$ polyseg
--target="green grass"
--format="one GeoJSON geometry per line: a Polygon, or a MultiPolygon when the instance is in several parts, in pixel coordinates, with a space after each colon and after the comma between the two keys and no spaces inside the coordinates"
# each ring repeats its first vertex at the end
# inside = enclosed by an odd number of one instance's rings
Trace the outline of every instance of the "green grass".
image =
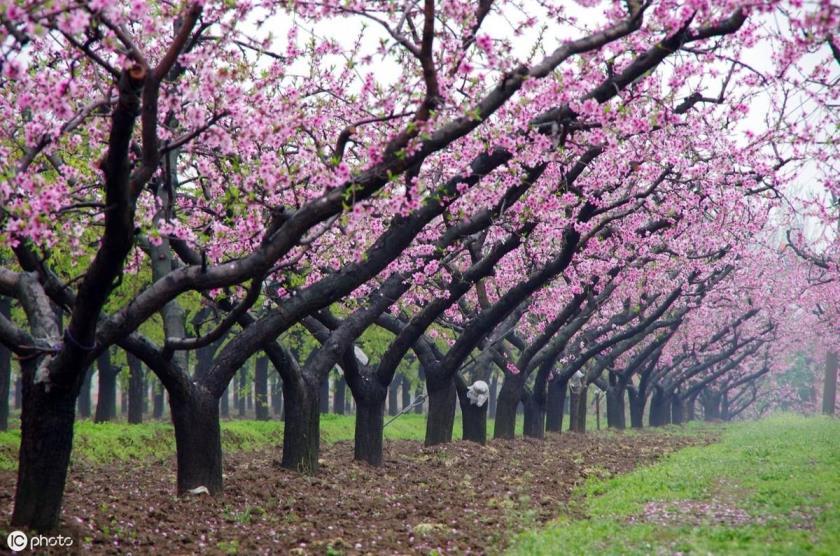
{"type": "MultiPolygon", "coordinates": [[[[96,464],[120,461],[139,461],[164,459],[175,454],[174,432],[170,423],[152,422],[135,425],[119,422],[96,424],[86,420],[76,422],[72,460],[96,464]]],[[[283,436],[283,421],[223,420],[222,425],[222,443],[224,452],[249,451],[282,444],[283,436]]],[[[416,414],[403,414],[384,428],[385,439],[399,439],[421,441],[425,438],[426,416],[416,414]]],[[[321,416],[321,442],[330,443],[353,440],[355,420],[351,415],[326,414],[321,416]]],[[[0,432],[0,470],[15,470],[17,465],[17,455],[20,439],[19,430],[0,432]]],[[[460,416],[457,416],[454,430],[455,439],[461,437],[460,416]]],[[[488,423],[488,434],[492,435],[493,420],[488,423]]],[[[522,431],[521,418],[517,422],[519,435],[522,431]]],[[[386,424],[392,418],[386,416],[386,424]]]]}
{"type": "MultiPolygon", "coordinates": [[[[86,420],[77,422],[75,427],[73,459],[98,464],[119,461],[141,461],[167,458],[175,454],[175,439],[171,424],[160,422],[152,422],[135,425],[119,422],[96,424],[86,420]]],[[[222,422],[222,442],[224,451],[250,451],[283,443],[283,425],[282,421],[226,420],[222,422]]],[[[321,433],[323,442],[330,443],[354,439],[354,416],[321,415],[321,433]]],[[[391,439],[422,440],[425,432],[425,417],[411,414],[401,416],[385,428],[385,437],[391,439]]],[[[17,452],[20,440],[19,430],[0,432],[0,470],[15,469],[17,464],[17,452]]],[[[456,431],[460,431],[460,425],[456,423],[456,431]]]]}
{"type": "Polygon", "coordinates": [[[733,424],[726,427],[720,442],[709,446],[684,449],[647,468],[608,480],[587,482],[581,491],[580,517],[563,516],[544,529],[527,532],[516,539],[510,554],[741,554],[840,554],[840,420],[780,415],[762,421],[733,424]],[[649,522],[652,511],[672,516],[658,522],[649,522]],[[690,517],[681,516],[678,511],[692,508],[690,517]],[[712,504],[713,512],[705,511],[712,504]]]}

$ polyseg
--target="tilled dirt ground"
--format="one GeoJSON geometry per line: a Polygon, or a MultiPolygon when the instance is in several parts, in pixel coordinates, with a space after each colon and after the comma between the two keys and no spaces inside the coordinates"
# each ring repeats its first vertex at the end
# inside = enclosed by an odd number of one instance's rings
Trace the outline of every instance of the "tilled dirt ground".
{"type": "MultiPolygon", "coordinates": [[[[572,490],[589,476],[607,477],[652,462],[670,451],[710,440],[647,432],[638,434],[558,435],[543,442],[524,440],[490,442],[485,448],[464,441],[437,448],[424,448],[416,442],[387,441],[384,467],[378,468],[352,462],[352,443],[342,443],[322,448],[321,471],[315,476],[305,476],[279,468],[279,449],[225,455],[225,496],[216,499],[203,495],[175,498],[174,460],[140,465],[74,466],[69,477],[63,513],[63,533],[74,536],[76,550],[82,553],[185,554],[194,553],[227,554],[427,554],[433,551],[457,554],[499,552],[518,531],[543,523],[570,509],[572,490]]],[[[14,473],[0,472],[0,502],[7,519],[11,513],[14,473]]]]}

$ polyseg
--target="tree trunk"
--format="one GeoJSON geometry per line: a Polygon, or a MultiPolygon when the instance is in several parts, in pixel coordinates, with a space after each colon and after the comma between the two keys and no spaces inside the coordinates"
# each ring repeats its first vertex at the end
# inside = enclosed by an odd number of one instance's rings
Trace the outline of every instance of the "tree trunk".
{"type": "Polygon", "coordinates": [[[489,404],[486,402],[481,406],[474,405],[467,396],[467,389],[465,385],[458,388],[457,392],[462,415],[462,439],[485,445],[487,440],[487,417],[489,404]]]}
{"type": "Polygon", "coordinates": [[[663,397],[660,388],[655,388],[651,397],[648,420],[649,422],[649,426],[654,427],[662,426],[664,424],[662,415],[663,411],[662,404],[663,406],[663,397]]]}
{"type": "Polygon", "coordinates": [[[202,389],[194,388],[188,399],[170,395],[170,408],[175,432],[177,460],[177,491],[179,495],[203,485],[213,495],[221,494],[223,488],[221,435],[219,418],[218,399],[202,389]]]}
{"type": "Polygon", "coordinates": [[[145,392],[144,372],[142,364],[138,358],[127,352],[127,360],[130,372],[128,392],[128,423],[133,424],[140,424],[143,420],[143,415],[145,392]]]}
{"type": "Polygon", "coordinates": [[[275,372],[271,387],[271,402],[273,414],[278,417],[282,415],[282,389],[281,380],[275,372]]]}
{"type": "Polygon", "coordinates": [[[728,395],[728,391],[724,391],[721,396],[720,414],[720,418],[726,421],[730,420],[729,405],[728,395]]]}
{"type": "Polygon", "coordinates": [[[676,424],[683,424],[685,421],[685,412],[686,406],[680,395],[676,394],[671,396],[671,423],[676,424]]]}
{"type": "Polygon", "coordinates": [[[358,461],[364,461],[373,466],[380,466],[383,461],[383,454],[384,418],[385,404],[384,399],[370,403],[357,399],[357,407],[355,419],[354,454],[354,459],[358,461]]]}
{"type": "Polygon", "coordinates": [[[408,378],[403,374],[400,381],[401,389],[401,401],[402,411],[404,411],[410,406],[412,402],[411,397],[411,384],[408,378]]]}
{"type": "Polygon", "coordinates": [[[321,383],[300,378],[296,381],[288,380],[283,381],[285,425],[281,467],[309,474],[317,472],[320,443],[320,402],[319,398],[321,383]]]}
{"type": "Polygon", "coordinates": [[[220,411],[221,417],[226,418],[230,417],[230,388],[228,385],[225,390],[220,400],[220,411]]]}
{"type": "Polygon", "coordinates": [[[546,422],[546,415],[545,408],[540,406],[536,399],[536,395],[524,393],[524,424],[523,433],[525,437],[543,440],[545,438],[546,422]]]}
{"type": "Polygon", "coordinates": [[[652,427],[668,425],[671,420],[671,395],[660,387],[655,387],[653,393],[650,406],[649,419],[649,423],[652,427]]]}
{"type": "Polygon", "coordinates": [[[427,388],[429,404],[429,410],[426,427],[425,445],[429,446],[451,442],[454,423],[457,393],[453,379],[448,379],[443,384],[427,381],[427,388]]]}
{"type": "Polygon", "coordinates": [[[823,392],[822,409],[823,414],[832,416],[835,414],[837,387],[838,363],[838,356],[837,352],[831,351],[826,354],[823,392]]]}
{"type": "Polygon", "coordinates": [[[99,423],[110,421],[116,418],[116,379],[119,371],[118,367],[112,366],[109,351],[107,350],[99,356],[97,361],[98,375],[98,391],[97,404],[94,422],[99,423]]]}
{"type": "MultiPolygon", "coordinates": [[[[157,211],[153,216],[153,222],[157,224],[166,219],[179,184],[178,167],[179,149],[172,149],[165,155],[166,181],[167,187],[160,187],[154,192],[157,198],[157,211]]],[[[163,235],[159,244],[149,244],[149,255],[153,281],[160,280],[174,269],[174,255],[167,236],[163,235]]],[[[166,303],[159,313],[163,323],[164,338],[184,338],[188,336],[185,324],[185,312],[176,298],[166,303]]],[[[163,419],[165,404],[165,393],[162,384],[158,384],[156,388],[153,407],[153,418],[158,419],[163,419]]],[[[177,366],[185,372],[190,375],[189,351],[176,351],[172,357],[177,366]]],[[[170,410],[173,403],[169,398],[170,410]]]]}
{"type": "Polygon", "coordinates": [[[164,390],[162,384],[158,381],[155,385],[153,404],[153,417],[156,419],[160,419],[163,417],[164,409],[164,390]]]}
{"type": "MultiPolygon", "coordinates": [[[[421,364],[418,370],[419,383],[415,390],[415,399],[418,399],[425,394],[424,390],[424,386],[426,382],[426,377],[424,369],[421,364]]],[[[414,413],[419,414],[423,414],[425,408],[426,402],[416,405],[414,409],[414,413]]]]}
{"type": "Polygon", "coordinates": [[[319,402],[319,410],[321,414],[328,414],[330,410],[330,386],[329,373],[327,373],[320,385],[319,402]]]}
{"type": "Polygon", "coordinates": [[[254,384],[255,406],[255,414],[257,420],[270,420],[269,412],[268,387],[268,359],[265,357],[259,357],[256,362],[255,369],[254,384]]]}
{"type": "MultiPolygon", "coordinates": [[[[0,431],[8,430],[9,410],[9,399],[11,380],[11,351],[2,344],[0,344],[0,431]]],[[[11,298],[0,295],[0,315],[11,321],[11,298]]]]}
{"type": "Polygon", "coordinates": [[[398,400],[399,396],[399,378],[395,376],[388,388],[387,393],[387,407],[389,416],[396,416],[399,412],[398,400]]]}
{"type": "Polygon", "coordinates": [[[631,427],[637,429],[643,428],[644,412],[646,401],[646,396],[635,389],[628,389],[629,395],[630,393],[629,399],[631,423],[631,427]]]}
{"type": "Polygon", "coordinates": [[[608,427],[622,430],[626,428],[625,405],[625,398],[626,388],[624,383],[618,378],[611,375],[610,380],[611,384],[606,393],[607,411],[607,421],[608,427]]]}
{"type": "Polygon", "coordinates": [[[44,532],[54,529],[58,524],[72,445],[77,390],[53,385],[48,393],[43,383],[33,384],[35,370],[39,360],[23,361],[23,405],[21,419],[21,439],[18,462],[18,477],[15,494],[15,503],[11,523],[12,527],[24,527],[44,532]]]}
{"type": "Polygon", "coordinates": [[[489,418],[495,419],[497,411],[498,391],[498,379],[495,375],[490,379],[489,391],[488,414],[489,418]]]}
{"type": "Polygon", "coordinates": [[[569,432],[585,433],[586,429],[587,396],[588,390],[588,386],[575,389],[570,388],[570,423],[569,432]]]}
{"type": "Polygon", "coordinates": [[[560,433],[562,429],[562,425],[567,387],[567,382],[559,379],[554,379],[549,381],[548,386],[546,409],[546,431],[560,433]]]}
{"type": "Polygon", "coordinates": [[[336,378],[334,385],[333,400],[333,413],[340,415],[345,415],[346,393],[347,385],[346,380],[343,376],[336,378]]]}
{"type": "Polygon", "coordinates": [[[77,407],[78,417],[84,419],[90,418],[92,405],[91,398],[91,393],[93,369],[90,367],[86,370],[85,374],[77,401],[77,407]]]}
{"type": "Polygon", "coordinates": [[[22,408],[23,390],[23,384],[22,380],[19,376],[15,382],[15,387],[14,406],[15,410],[19,410],[22,408]]]}
{"type": "Polygon", "coordinates": [[[246,394],[247,368],[248,367],[244,366],[239,369],[238,386],[236,389],[236,398],[238,413],[239,418],[245,418],[247,405],[246,394]]]}
{"type": "Polygon", "coordinates": [[[516,417],[519,404],[522,397],[522,390],[524,382],[520,375],[514,375],[506,373],[499,391],[496,407],[496,412],[494,432],[494,438],[499,439],[513,439],[515,435],[516,417]]]}
{"type": "Polygon", "coordinates": [[[118,384],[119,395],[120,403],[120,415],[127,415],[128,411],[128,403],[129,405],[128,396],[128,389],[122,385],[118,384]]]}
{"type": "MultiPolygon", "coordinates": [[[[425,403],[418,403],[414,408],[414,414],[423,414],[424,410],[425,403]]],[[[415,401],[421,398],[424,394],[423,387],[418,385],[415,391],[415,401]]]]}
{"type": "Polygon", "coordinates": [[[696,400],[697,396],[694,395],[689,397],[685,402],[685,422],[696,420],[696,400]]]}
{"type": "Polygon", "coordinates": [[[704,411],[704,420],[709,421],[718,420],[720,417],[720,403],[721,399],[719,394],[713,393],[706,393],[702,398],[702,403],[704,411]]]}
{"type": "Polygon", "coordinates": [[[249,377],[246,381],[245,389],[246,411],[247,412],[254,410],[254,377],[249,377]]]}

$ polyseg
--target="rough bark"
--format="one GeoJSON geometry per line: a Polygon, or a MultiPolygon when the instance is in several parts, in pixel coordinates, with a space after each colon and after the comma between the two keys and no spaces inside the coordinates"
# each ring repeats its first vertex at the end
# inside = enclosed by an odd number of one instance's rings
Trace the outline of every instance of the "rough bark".
{"type": "Polygon", "coordinates": [[[354,459],[358,461],[364,461],[373,466],[380,466],[383,461],[383,435],[385,403],[383,398],[381,401],[363,401],[357,398],[357,407],[355,419],[354,454],[354,459]]]}
{"type": "Polygon", "coordinates": [[[329,413],[330,409],[330,385],[329,372],[324,377],[320,385],[319,402],[319,411],[323,414],[329,413]]]}
{"type": "Polygon", "coordinates": [[[182,398],[170,395],[170,408],[175,431],[177,458],[177,492],[183,494],[190,490],[203,486],[213,495],[221,494],[223,489],[221,436],[218,409],[218,400],[209,393],[196,387],[188,397],[182,398]]]}
{"type": "Polygon", "coordinates": [[[630,410],[631,424],[632,428],[639,429],[643,427],[645,404],[646,406],[646,396],[634,388],[632,389],[628,389],[630,410]]]}
{"type": "Polygon", "coordinates": [[[678,395],[673,395],[671,398],[671,424],[683,424],[686,419],[686,408],[684,400],[678,395]]]}
{"type": "Polygon", "coordinates": [[[586,429],[587,396],[588,390],[588,386],[577,389],[570,388],[570,421],[569,432],[585,433],[586,429]]]}
{"type": "Polygon", "coordinates": [[[128,423],[133,424],[142,424],[145,398],[145,383],[144,370],[141,361],[132,354],[127,353],[127,359],[130,372],[128,392],[128,423]]]}
{"type": "Polygon", "coordinates": [[[454,381],[450,379],[440,384],[427,381],[427,387],[429,407],[426,427],[425,446],[431,446],[451,442],[454,423],[457,396],[454,381]]]}
{"type": "Polygon", "coordinates": [[[720,419],[720,408],[721,396],[716,393],[712,393],[707,391],[707,393],[701,397],[704,413],[704,421],[712,421],[720,419]]]}
{"type": "Polygon", "coordinates": [[[21,417],[21,439],[15,502],[11,525],[31,528],[37,531],[48,531],[56,527],[58,523],[72,444],[77,389],[53,386],[48,392],[43,383],[33,383],[36,361],[23,361],[23,386],[24,410],[21,417]]]}
{"type": "Polygon", "coordinates": [[[333,401],[333,413],[340,415],[345,415],[346,396],[347,384],[346,379],[342,376],[336,378],[334,382],[333,401]]]}
{"type": "MultiPolygon", "coordinates": [[[[423,414],[426,406],[425,402],[415,405],[414,410],[414,414],[423,414]]],[[[418,386],[415,390],[415,400],[420,398],[424,395],[424,391],[422,386],[418,386]]]]}
{"type": "Polygon", "coordinates": [[[403,411],[412,404],[411,396],[411,383],[409,379],[404,375],[400,375],[401,395],[401,406],[403,411]]]}
{"type": "Polygon", "coordinates": [[[544,439],[546,427],[546,412],[545,407],[539,404],[536,396],[526,392],[523,397],[524,417],[523,435],[529,438],[540,439],[544,439]]]}
{"type": "Polygon", "coordinates": [[[320,419],[320,384],[303,378],[297,381],[289,380],[283,380],[283,386],[285,419],[285,426],[281,467],[309,474],[317,472],[320,443],[320,433],[319,429],[320,419]]]}
{"type": "Polygon", "coordinates": [[[236,401],[239,418],[244,418],[246,414],[247,401],[246,398],[247,374],[247,367],[244,366],[240,368],[238,375],[238,385],[236,389],[236,401]]]}
{"type": "Polygon", "coordinates": [[[94,419],[94,422],[99,423],[110,421],[116,418],[116,404],[117,388],[116,381],[120,368],[111,364],[110,351],[108,349],[101,354],[97,360],[98,380],[98,391],[96,411],[94,419]]]}
{"type": "Polygon", "coordinates": [[[611,383],[606,393],[607,411],[607,421],[608,427],[622,430],[626,428],[625,406],[626,390],[625,384],[621,380],[611,376],[610,381],[611,383]]]}
{"type": "Polygon", "coordinates": [[[129,400],[128,399],[128,389],[122,385],[118,383],[117,386],[119,392],[120,406],[120,414],[127,417],[129,400]]]}
{"type": "Polygon", "coordinates": [[[549,381],[548,388],[546,406],[546,428],[548,432],[560,433],[562,429],[563,416],[565,409],[567,382],[557,378],[549,381]]]}
{"type": "Polygon", "coordinates": [[[164,411],[164,389],[162,385],[159,381],[155,381],[153,388],[153,417],[156,419],[162,419],[164,411]]]}
{"type": "Polygon", "coordinates": [[[835,415],[837,388],[838,362],[838,356],[837,352],[831,351],[826,354],[824,379],[822,409],[822,413],[826,415],[835,415]]]}
{"type": "Polygon", "coordinates": [[[728,391],[723,391],[721,395],[720,414],[720,418],[726,421],[730,420],[730,411],[728,395],[728,391]]]}
{"type": "Polygon", "coordinates": [[[19,376],[15,382],[14,405],[15,410],[20,410],[22,406],[23,390],[23,384],[22,380],[19,376]]]}
{"type": "Polygon", "coordinates": [[[496,411],[494,433],[494,438],[514,439],[515,435],[516,416],[519,404],[522,397],[522,390],[524,383],[524,379],[521,374],[515,375],[506,373],[499,391],[496,407],[496,411]]]}
{"type": "MultiPolygon", "coordinates": [[[[415,399],[417,399],[425,395],[426,395],[425,389],[426,379],[425,372],[422,365],[419,368],[418,373],[419,383],[415,389],[415,399]]],[[[427,404],[427,399],[424,403],[418,404],[414,407],[414,414],[423,414],[427,404]]]]}
{"type": "Polygon", "coordinates": [[[228,386],[225,390],[220,400],[220,413],[222,418],[228,418],[230,414],[230,389],[228,386]]]}
{"type": "Polygon", "coordinates": [[[272,380],[271,391],[271,402],[273,414],[276,416],[282,416],[283,403],[282,402],[282,385],[280,377],[276,373],[272,380]]]}
{"type": "Polygon", "coordinates": [[[650,404],[649,417],[649,425],[653,427],[668,425],[671,421],[671,394],[661,387],[654,387],[650,404]]]}
{"type": "Polygon", "coordinates": [[[255,415],[257,420],[270,420],[269,410],[268,387],[268,361],[267,357],[259,357],[256,362],[255,368],[254,385],[255,407],[255,415]]]}
{"type": "Polygon", "coordinates": [[[399,388],[400,384],[398,378],[395,377],[388,389],[387,402],[388,412],[389,416],[396,416],[399,412],[399,407],[398,403],[399,399],[399,388]]]}
{"type": "Polygon", "coordinates": [[[463,440],[475,442],[482,445],[486,444],[487,438],[487,422],[488,408],[489,404],[486,402],[481,406],[474,405],[467,396],[467,386],[462,383],[458,385],[457,391],[462,417],[462,436],[463,440]]]}
{"type": "Polygon", "coordinates": [[[77,413],[79,418],[90,418],[92,406],[91,395],[93,370],[90,366],[85,372],[85,374],[77,401],[77,413]]]}
{"type": "Polygon", "coordinates": [[[696,394],[689,397],[685,402],[685,422],[696,420],[696,402],[697,396],[696,394]]]}
{"type": "Polygon", "coordinates": [[[246,405],[246,411],[249,412],[254,410],[254,381],[252,377],[251,379],[246,381],[245,397],[246,405]]]}

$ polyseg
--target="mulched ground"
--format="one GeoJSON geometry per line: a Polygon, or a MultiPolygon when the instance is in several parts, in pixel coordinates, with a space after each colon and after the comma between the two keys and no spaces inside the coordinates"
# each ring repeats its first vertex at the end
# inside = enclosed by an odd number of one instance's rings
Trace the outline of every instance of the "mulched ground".
{"type": "MultiPolygon", "coordinates": [[[[225,496],[216,499],[203,495],[175,498],[174,460],[143,465],[75,466],[71,472],[65,499],[63,532],[76,538],[76,550],[84,553],[185,554],[189,553],[294,554],[427,554],[435,549],[444,553],[483,553],[499,551],[517,532],[543,523],[570,509],[572,490],[589,476],[608,477],[650,463],[674,449],[711,440],[648,432],[639,434],[560,435],[543,442],[524,440],[491,442],[486,448],[464,441],[437,448],[425,448],[411,441],[387,441],[384,467],[376,468],[352,462],[352,444],[346,442],[323,448],[321,470],[317,476],[304,476],[279,468],[278,450],[225,455],[225,496]]],[[[7,517],[11,514],[13,487],[0,489],[0,508],[7,517]]],[[[0,485],[14,485],[14,473],[0,471],[0,485]]]]}

